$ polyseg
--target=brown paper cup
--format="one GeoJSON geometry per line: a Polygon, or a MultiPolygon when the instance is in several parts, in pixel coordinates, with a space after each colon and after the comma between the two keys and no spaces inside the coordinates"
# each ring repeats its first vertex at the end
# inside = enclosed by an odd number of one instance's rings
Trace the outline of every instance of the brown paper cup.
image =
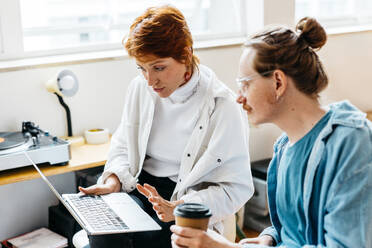
{"type": "Polygon", "coordinates": [[[212,214],[208,207],[204,205],[195,203],[185,203],[177,206],[174,211],[176,225],[184,227],[189,227],[198,229],[206,231],[208,226],[209,220],[212,214]]]}
{"type": "Polygon", "coordinates": [[[208,226],[209,221],[209,217],[207,218],[200,219],[196,219],[186,218],[177,216],[176,215],[175,220],[176,225],[184,227],[189,227],[198,229],[206,231],[208,226]]]}

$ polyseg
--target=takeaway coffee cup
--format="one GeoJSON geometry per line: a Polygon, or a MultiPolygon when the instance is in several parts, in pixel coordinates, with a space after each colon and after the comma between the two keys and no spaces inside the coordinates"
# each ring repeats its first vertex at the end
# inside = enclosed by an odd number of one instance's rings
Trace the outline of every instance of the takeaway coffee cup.
{"type": "Polygon", "coordinates": [[[177,206],[174,211],[176,225],[184,227],[189,227],[204,230],[206,231],[208,226],[209,219],[212,215],[211,212],[208,207],[202,204],[194,203],[184,203],[177,206]]]}

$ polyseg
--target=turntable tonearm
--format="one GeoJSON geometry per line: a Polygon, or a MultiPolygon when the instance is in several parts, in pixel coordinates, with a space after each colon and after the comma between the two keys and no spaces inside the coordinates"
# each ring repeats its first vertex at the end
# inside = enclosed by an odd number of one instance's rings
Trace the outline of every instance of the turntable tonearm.
{"type": "Polygon", "coordinates": [[[49,133],[42,130],[32,122],[22,122],[22,132],[0,132],[0,171],[26,166],[30,165],[30,163],[25,156],[24,152],[26,152],[35,163],[38,164],[48,163],[52,165],[66,165],[71,157],[69,143],[49,134],[49,133]]]}

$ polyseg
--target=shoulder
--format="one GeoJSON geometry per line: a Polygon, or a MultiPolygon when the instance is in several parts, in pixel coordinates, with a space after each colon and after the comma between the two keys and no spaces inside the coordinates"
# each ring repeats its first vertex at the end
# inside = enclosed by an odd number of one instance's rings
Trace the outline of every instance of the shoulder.
{"type": "Polygon", "coordinates": [[[130,81],[132,82],[129,83],[127,91],[130,92],[139,92],[143,90],[146,90],[146,81],[139,75],[137,76],[130,81]]]}
{"type": "Polygon", "coordinates": [[[370,121],[366,118],[366,114],[362,112],[348,102],[344,101],[344,102],[337,103],[332,105],[331,108],[332,113],[328,124],[329,134],[325,137],[327,140],[327,144],[331,147],[341,147],[358,146],[358,144],[362,144],[367,147],[372,146],[372,126],[370,121]]]}
{"type": "Polygon", "coordinates": [[[338,152],[344,152],[347,154],[351,155],[352,152],[356,152],[357,150],[372,151],[372,131],[370,123],[366,120],[363,125],[359,125],[358,127],[347,126],[341,125],[335,125],[331,134],[327,137],[326,142],[326,146],[329,151],[338,152]]]}
{"type": "Polygon", "coordinates": [[[329,135],[325,141],[325,149],[328,166],[333,166],[335,171],[337,169],[337,174],[342,175],[339,180],[343,181],[353,176],[357,173],[362,171],[366,172],[372,169],[372,158],[371,154],[372,148],[372,131],[370,123],[366,120],[363,125],[359,125],[356,127],[351,126],[337,125],[333,127],[333,132],[329,135]]]}
{"type": "Polygon", "coordinates": [[[214,102],[216,108],[231,109],[239,109],[240,107],[236,102],[237,95],[223,82],[220,80],[218,78],[214,71],[204,65],[199,65],[200,77],[203,84],[206,88],[206,97],[214,102]]]}
{"type": "Polygon", "coordinates": [[[229,91],[226,91],[224,96],[214,96],[213,98],[214,106],[211,117],[219,117],[223,118],[223,121],[228,122],[248,122],[248,119],[247,114],[243,109],[240,104],[237,103],[235,98],[233,96],[229,91]]]}

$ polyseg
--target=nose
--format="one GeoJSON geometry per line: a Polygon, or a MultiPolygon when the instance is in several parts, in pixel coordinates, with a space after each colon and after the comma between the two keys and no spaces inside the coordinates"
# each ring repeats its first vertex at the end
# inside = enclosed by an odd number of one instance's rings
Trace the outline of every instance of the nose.
{"type": "Polygon", "coordinates": [[[149,72],[148,72],[144,75],[147,81],[148,81],[148,85],[151,86],[153,86],[157,81],[157,80],[154,74],[149,72]]]}
{"type": "Polygon", "coordinates": [[[245,104],[247,100],[246,97],[243,96],[239,90],[239,94],[236,100],[237,103],[241,104],[245,104]]]}

